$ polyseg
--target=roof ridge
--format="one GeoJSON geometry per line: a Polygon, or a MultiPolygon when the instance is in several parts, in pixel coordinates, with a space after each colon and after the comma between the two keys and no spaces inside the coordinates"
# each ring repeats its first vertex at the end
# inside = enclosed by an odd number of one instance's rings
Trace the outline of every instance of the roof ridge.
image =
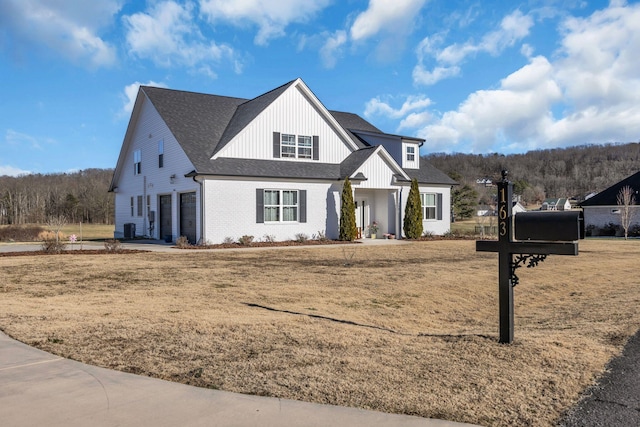
{"type": "Polygon", "coordinates": [[[140,85],[141,90],[147,89],[168,91],[180,93],[190,94],[202,96],[207,96],[211,97],[224,98],[237,100],[250,101],[250,99],[225,95],[222,95],[207,93],[193,91],[177,89],[146,85],[140,85]]]}

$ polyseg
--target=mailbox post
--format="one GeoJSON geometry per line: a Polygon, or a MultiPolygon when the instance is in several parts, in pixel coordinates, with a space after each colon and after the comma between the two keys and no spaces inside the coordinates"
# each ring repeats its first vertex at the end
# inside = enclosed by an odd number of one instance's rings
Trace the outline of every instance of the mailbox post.
{"type": "Polygon", "coordinates": [[[581,215],[577,212],[567,212],[561,217],[554,213],[535,212],[512,215],[512,201],[513,185],[507,178],[508,171],[502,171],[502,180],[497,184],[498,192],[498,240],[476,240],[476,251],[489,252],[499,252],[499,299],[500,343],[512,343],[514,335],[514,297],[513,288],[520,281],[515,273],[517,269],[526,263],[528,267],[534,267],[546,259],[547,255],[555,254],[562,255],[578,255],[577,239],[584,238],[584,227],[581,215]]]}

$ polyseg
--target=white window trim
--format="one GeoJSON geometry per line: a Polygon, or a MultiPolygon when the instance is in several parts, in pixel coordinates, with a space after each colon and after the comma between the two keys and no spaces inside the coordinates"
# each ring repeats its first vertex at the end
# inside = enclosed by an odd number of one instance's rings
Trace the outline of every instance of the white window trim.
{"type": "Polygon", "coordinates": [[[300,135],[284,133],[281,133],[280,138],[280,158],[285,159],[292,159],[313,160],[313,136],[309,135],[300,135]],[[294,153],[285,153],[284,147],[294,148],[294,153]],[[308,145],[302,145],[302,141],[306,139],[308,141],[308,145]],[[308,155],[300,155],[301,151],[308,151],[308,155]],[[290,136],[293,140],[293,144],[290,143],[290,136]],[[284,144],[286,140],[287,144],[284,144]]]}
{"type": "Polygon", "coordinates": [[[437,205],[438,197],[436,193],[420,193],[421,205],[423,216],[423,221],[437,221],[438,213],[437,205]],[[434,205],[425,205],[424,203],[427,195],[434,196],[434,205]],[[427,213],[427,209],[433,209],[433,218],[427,218],[426,211],[427,213]]]}
{"type": "Polygon", "coordinates": [[[285,189],[264,189],[264,223],[269,224],[275,224],[282,223],[284,224],[299,223],[300,215],[300,197],[299,190],[285,189]],[[284,220],[284,209],[294,207],[296,210],[296,219],[289,221],[284,220]],[[293,205],[288,205],[284,204],[284,192],[295,192],[295,199],[296,203],[293,205]],[[267,204],[267,192],[278,192],[278,205],[267,204]],[[268,220],[269,215],[267,215],[267,208],[277,207],[278,211],[278,220],[268,220]]]}
{"type": "Polygon", "coordinates": [[[410,146],[406,146],[406,161],[409,162],[415,162],[415,146],[408,145],[410,146]]]}

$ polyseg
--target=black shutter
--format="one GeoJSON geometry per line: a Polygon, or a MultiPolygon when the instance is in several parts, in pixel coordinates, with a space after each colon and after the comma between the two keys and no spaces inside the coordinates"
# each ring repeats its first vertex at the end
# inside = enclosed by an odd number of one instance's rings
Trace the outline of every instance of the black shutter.
{"type": "Polygon", "coordinates": [[[307,221],[307,191],[305,190],[299,190],[299,222],[302,223],[306,223],[307,221]]]}
{"type": "Polygon", "coordinates": [[[280,144],[281,140],[280,139],[280,133],[278,132],[273,132],[273,158],[280,158],[280,151],[281,153],[280,144]]]}
{"type": "Polygon", "coordinates": [[[256,189],[256,223],[264,223],[264,189],[256,189]]]}
{"type": "Polygon", "coordinates": [[[437,204],[436,208],[437,212],[437,220],[442,220],[443,218],[442,205],[443,201],[443,197],[442,193],[437,193],[437,204]]]}
{"type": "Polygon", "coordinates": [[[317,136],[313,136],[313,160],[319,160],[319,137],[317,136]]]}

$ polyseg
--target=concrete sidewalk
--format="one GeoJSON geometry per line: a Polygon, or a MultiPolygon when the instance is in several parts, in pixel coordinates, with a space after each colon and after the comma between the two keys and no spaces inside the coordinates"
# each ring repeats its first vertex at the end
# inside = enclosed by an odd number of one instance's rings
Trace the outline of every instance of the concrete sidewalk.
{"type": "Polygon", "coordinates": [[[68,427],[83,426],[152,426],[156,427],[185,426],[245,427],[250,426],[268,427],[307,426],[393,426],[454,427],[471,426],[465,424],[342,407],[239,394],[194,387],[96,367],[59,357],[28,346],[12,339],[0,332],[0,425],[13,427],[28,426],[68,427]]]}

